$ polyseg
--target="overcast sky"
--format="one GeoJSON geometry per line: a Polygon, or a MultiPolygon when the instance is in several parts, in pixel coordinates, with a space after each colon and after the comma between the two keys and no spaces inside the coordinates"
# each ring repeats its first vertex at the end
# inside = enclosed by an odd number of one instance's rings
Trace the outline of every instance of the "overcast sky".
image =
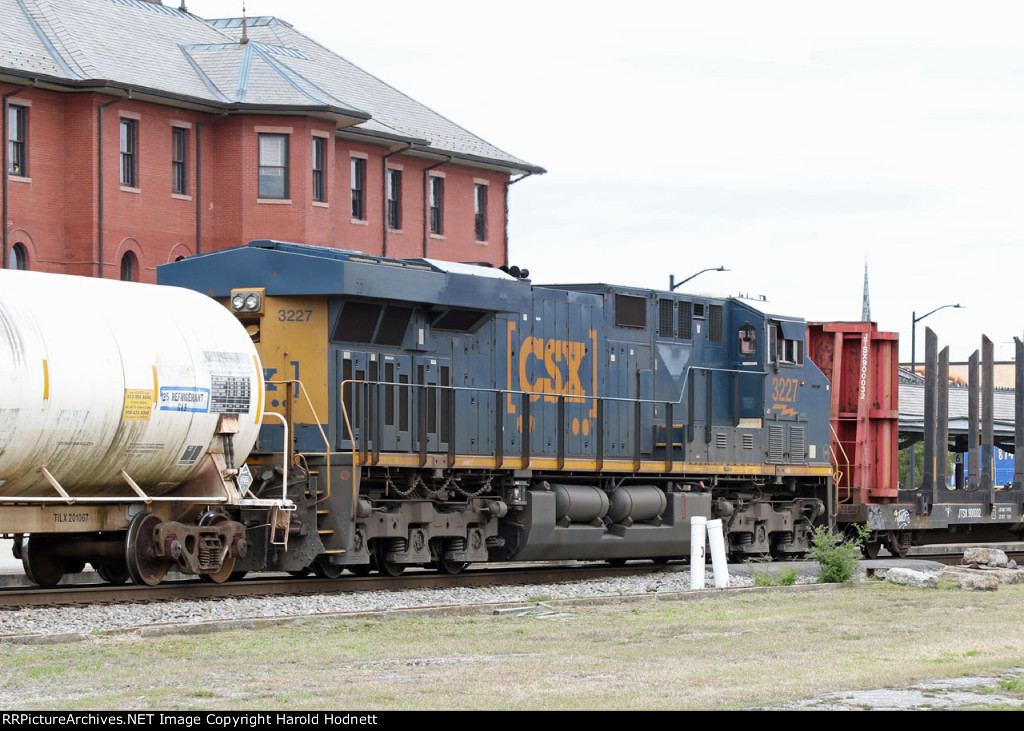
{"type": "MultiPolygon", "coordinates": [[[[955,360],[965,360],[987,333],[995,342],[997,358],[1012,358],[1012,339],[1024,330],[1022,225],[1024,217],[1024,4],[1017,2],[896,2],[698,1],[608,3],[525,0],[504,4],[464,0],[357,2],[344,0],[245,0],[248,15],[275,15],[371,73],[504,150],[548,170],[514,185],[510,198],[510,262],[529,268],[537,283],[597,281],[667,288],[670,273],[680,280],[704,268],[726,266],[685,284],[685,291],[767,296],[769,310],[815,319],[860,319],[865,260],[870,268],[871,317],[884,329],[901,332],[901,358],[909,361],[912,314],[959,302],[967,309],[937,311],[917,326],[918,362],[924,358],[924,326],[932,326],[955,360]]],[[[239,16],[243,0],[187,0],[188,10],[204,18],[239,16]]]]}

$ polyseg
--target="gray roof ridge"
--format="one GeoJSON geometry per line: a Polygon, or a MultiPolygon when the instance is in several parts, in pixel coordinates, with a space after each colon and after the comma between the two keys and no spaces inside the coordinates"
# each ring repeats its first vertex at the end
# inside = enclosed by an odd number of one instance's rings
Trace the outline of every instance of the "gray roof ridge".
{"type": "Polygon", "coordinates": [[[297,89],[304,94],[315,101],[322,103],[322,100],[317,100],[293,81],[292,76],[302,79],[306,84],[320,92],[327,98],[335,101],[349,109],[361,112],[371,117],[374,117],[369,112],[355,105],[349,103],[335,96],[299,72],[294,69],[282,60],[271,59],[269,56],[261,54],[270,65],[297,89]],[[291,76],[282,72],[281,68],[286,69],[291,76]]]}
{"type": "Polygon", "coordinates": [[[226,103],[231,101],[216,85],[189,52],[190,46],[179,46],[180,49],[187,61],[199,78],[210,92],[220,101],[226,103]]]}
{"type": "Polygon", "coordinates": [[[59,18],[59,13],[55,13],[56,19],[44,11],[50,4],[49,0],[33,0],[35,13],[26,6],[26,0],[16,0],[23,13],[44,46],[58,65],[70,78],[78,80],[85,78],[86,74],[80,73],[85,70],[82,60],[78,57],[84,55],[74,49],[69,48],[63,37],[57,38],[57,25],[63,31],[63,26],[59,18]],[[55,37],[51,37],[43,27],[44,24],[53,30],[55,37]],[[70,68],[72,59],[78,70],[70,68]],[[58,43],[64,51],[58,48],[58,43]],[[41,17],[36,17],[35,12],[41,17]]]}
{"type": "Polygon", "coordinates": [[[240,103],[244,103],[248,89],[249,75],[252,64],[252,58],[254,50],[249,44],[244,44],[241,49],[242,51],[242,59],[239,70],[236,89],[235,100],[240,103]]]}

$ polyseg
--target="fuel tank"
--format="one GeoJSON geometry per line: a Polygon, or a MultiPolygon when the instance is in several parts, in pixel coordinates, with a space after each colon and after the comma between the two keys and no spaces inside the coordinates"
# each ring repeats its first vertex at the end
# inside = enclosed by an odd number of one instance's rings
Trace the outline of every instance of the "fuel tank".
{"type": "Polygon", "coordinates": [[[133,494],[122,475],[122,469],[150,496],[169,495],[201,468],[208,453],[226,454],[227,467],[242,463],[255,442],[262,416],[263,394],[262,369],[253,343],[241,324],[219,303],[193,291],[179,288],[33,272],[0,270],[0,499],[58,496],[41,468],[45,468],[72,497],[112,497],[133,494]]]}

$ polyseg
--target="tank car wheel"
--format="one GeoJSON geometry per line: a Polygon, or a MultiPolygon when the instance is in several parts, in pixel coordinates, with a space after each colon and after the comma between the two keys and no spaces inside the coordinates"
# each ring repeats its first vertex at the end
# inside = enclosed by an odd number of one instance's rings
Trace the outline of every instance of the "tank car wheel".
{"type": "Polygon", "coordinates": [[[130,577],[128,571],[127,566],[122,564],[101,564],[94,564],[94,568],[98,577],[105,582],[114,585],[121,585],[126,584],[130,577]]]}
{"type": "Polygon", "coordinates": [[[332,564],[326,561],[316,561],[312,567],[313,572],[318,578],[331,579],[338,579],[342,574],[345,567],[340,564],[332,564]]]}
{"type": "Polygon", "coordinates": [[[65,573],[65,561],[55,555],[54,543],[49,536],[41,535],[24,535],[21,541],[20,551],[23,567],[26,575],[32,582],[43,588],[51,588],[57,585],[65,573]]]}
{"type": "Polygon", "coordinates": [[[156,515],[149,513],[139,513],[132,520],[128,529],[125,546],[126,567],[129,575],[135,584],[153,586],[159,583],[165,576],[170,566],[170,561],[155,558],[155,547],[154,530],[161,521],[156,515]]]}
{"type": "Polygon", "coordinates": [[[395,577],[399,576],[406,570],[404,565],[386,560],[387,544],[385,541],[378,541],[374,548],[375,560],[375,565],[379,573],[384,576],[395,577]]]}
{"type": "MultiPolygon", "coordinates": [[[[216,572],[205,574],[200,574],[199,578],[208,583],[223,583],[229,580],[236,580],[243,578],[246,572],[235,572],[234,567],[236,563],[236,557],[229,555],[223,560],[221,568],[216,572]],[[235,574],[239,574],[236,579],[235,574]]],[[[197,523],[201,526],[207,526],[219,524],[230,519],[225,514],[211,511],[204,514],[197,523]]]]}

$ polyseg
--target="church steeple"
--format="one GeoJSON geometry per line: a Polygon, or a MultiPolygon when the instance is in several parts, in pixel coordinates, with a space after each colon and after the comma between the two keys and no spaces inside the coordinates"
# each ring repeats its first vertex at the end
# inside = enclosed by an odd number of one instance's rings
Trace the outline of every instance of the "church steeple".
{"type": "Polygon", "coordinates": [[[862,310],[862,321],[871,321],[869,295],[868,272],[868,266],[865,258],[864,280],[862,310]]]}

